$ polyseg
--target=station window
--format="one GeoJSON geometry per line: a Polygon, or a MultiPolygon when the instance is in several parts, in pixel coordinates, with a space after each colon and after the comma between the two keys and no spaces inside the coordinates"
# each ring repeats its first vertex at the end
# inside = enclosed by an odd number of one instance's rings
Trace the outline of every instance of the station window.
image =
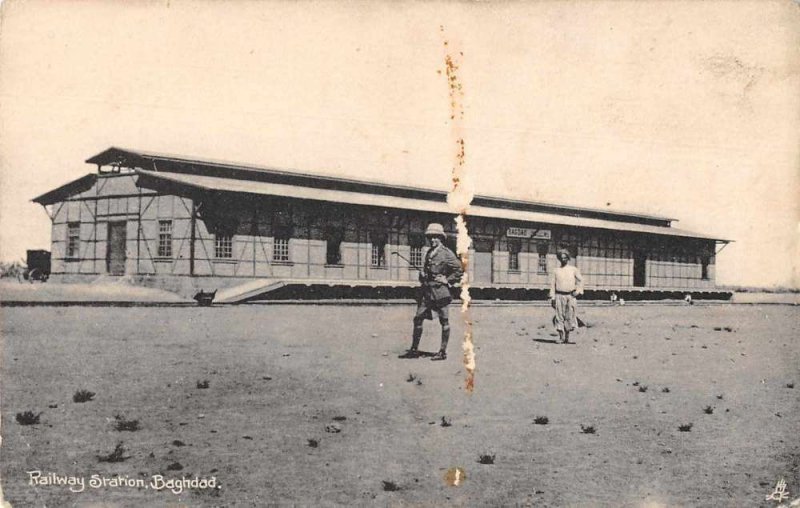
{"type": "Polygon", "coordinates": [[[290,258],[289,241],[291,237],[291,230],[287,227],[276,227],[273,245],[273,261],[280,262],[289,262],[290,258]]]}
{"type": "Polygon", "coordinates": [[[519,263],[519,253],[521,249],[521,243],[517,240],[509,240],[508,245],[509,260],[508,267],[509,271],[519,271],[520,268],[519,263]]]}
{"type": "Polygon", "coordinates": [[[380,268],[386,266],[386,249],[387,239],[385,234],[377,233],[371,235],[371,263],[372,267],[380,268]]]}
{"type": "Polygon", "coordinates": [[[425,239],[424,235],[420,234],[415,234],[410,236],[409,240],[410,246],[410,260],[412,264],[418,267],[421,267],[423,263],[423,249],[425,245],[425,239]]]}
{"type": "Polygon", "coordinates": [[[232,254],[233,236],[229,234],[215,234],[215,257],[221,259],[228,259],[232,258],[232,254]]]}
{"type": "Polygon", "coordinates": [[[545,243],[541,243],[537,245],[538,260],[537,267],[538,273],[545,274],[547,273],[547,258],[549,247],[549,245],[545,243]]]}
{"type": "Polygon", "coordinates": [[[341,264],[341,245],[343,238],[343,232],[340,230],[328,230],[326,236],[326,264],[331,265],[337,265],[341,264]]]}
{"type": "Polygon", "coordinates": [[[158,257],[168,258],[172,256],[172,227],[173,225],[171,220],[159,220],[159,236],[157,253],[158,257]]]}
{"type": "Polygon", "coordinates": [[[80,238],[80,223],[75,222],[73,223],[69,223],[67,227],[67,242],[66,257],[71,258],[76,258],[79,256],[80,238]]]}

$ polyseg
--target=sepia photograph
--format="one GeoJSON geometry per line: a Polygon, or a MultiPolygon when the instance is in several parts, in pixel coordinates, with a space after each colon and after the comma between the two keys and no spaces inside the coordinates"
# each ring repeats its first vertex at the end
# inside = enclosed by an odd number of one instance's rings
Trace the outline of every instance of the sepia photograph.
{"type": "Polygon", "coordinates": [[[0,507],[520,506],[676,507],[707,506],[800,507],[800,84],[800,1],[354,1],[6,0],[0,3],[0,507]]]}

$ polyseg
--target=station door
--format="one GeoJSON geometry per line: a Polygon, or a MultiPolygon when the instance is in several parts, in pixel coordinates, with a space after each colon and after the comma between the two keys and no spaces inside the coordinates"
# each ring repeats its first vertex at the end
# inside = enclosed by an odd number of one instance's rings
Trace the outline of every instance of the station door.
{"type": "Polygon", "coordinates": [[[112,275],[125,275],[126,253],[126,222],[109,222],[108,227],[107,272],[112,275]]]}
{"type": "Polygon", "coordinates": [[[493,279],[493,241],[484,239],[473,239],[473,253],[471,262],[473,266],[473,278],[471,282],[477,285],[487,285],[492,283],[493,279]]]}

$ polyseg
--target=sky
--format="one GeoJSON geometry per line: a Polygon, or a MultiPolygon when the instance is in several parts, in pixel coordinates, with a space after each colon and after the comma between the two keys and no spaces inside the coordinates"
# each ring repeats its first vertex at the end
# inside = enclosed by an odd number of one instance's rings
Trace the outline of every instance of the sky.
{"type": "Polygon", "coordinates": [[[450,190],[458,138],[464,140],[463,170],[478,194],[664,215],[680,219],[674,226],[733,240],[717,257],[717,282],[723,285],[800,286],[800,4],[794,1],[720,2],[382,2],[159,2],[6,0],[0,7],[0,260],[21,260],[28,248],[49,248],[50,222],[43,209],[30,199],[96,169],[82,161],[112,146],[450,190]],[[450,56],[460,89],[453,107],[445,61],[450,56]]]}

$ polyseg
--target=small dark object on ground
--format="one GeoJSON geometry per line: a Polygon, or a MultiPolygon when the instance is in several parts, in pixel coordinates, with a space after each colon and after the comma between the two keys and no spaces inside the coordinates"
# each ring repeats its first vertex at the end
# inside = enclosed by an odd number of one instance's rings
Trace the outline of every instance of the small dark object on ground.
{"type": "Polygon", "coordinates": [[[329,433],[340,433],[342,428],[335,424],[330,424],[332,425],[328,425],[325,427],[325,431],[329,433]]]}
{"type": "Polygon", "coordinates": [[[312,448],[316,448],[320,445],[319,444],[318,440],[314,439],[307,439],[307,445],[312,448]]]}
{"type": "Polygon", "coordinates": [[[534,423],[540,425],[545,425],[549,423],[549,418],[545,416],[539,416],[534,418],[534,423]]]}
{"type": "Polygon", "coordinates": [[[120,415],[116,415],[115,418],[116,421],[115,426],[116,431],[128,431],[132,432],[140,430],[139,420],[128,420],[120,415]]]}
{"type": "Polygon", "coordinates": [[[679,431],[684,432],[690,432],[693,425],[692,423],[687,423],[689,424],[680,425],[678,429],[679,431]]]}
{"type": "Polygon", "coordinates": [[[491,455],[487,454],[480,454],[479,456],[478,463],[483,464],[490,465],[494,464],[496,455],[494,454],[491,455]]]}
{"type": "Polygon", "coordinates": [[[597,432],[596,431],[595,427],[590,425],[588,426],[581,425],[581,432],[585,434],[594,434],[597,432]]]}
{"type": "Polygon", "coordinates": [[[795,385],[793,384],[795,383],[787,383],[786,386],[786,388],[793,389],[795,385]]]}
{"type": "Polygon", "coordinates": [[[724,399],[723,398],[723,395],[721,394],[717,395],[716,394],[716,398],[720,400],[724,399]]]}
{"type": "Polygon", "coordinates": [[[253,440],[252,436],[246,435],[241,438],[248,440],[253,440]]]}
{"type": "Polygon", "coordinates": [[[184,469],[183,465],[178,462],[171,463],[173,464],[168,465],[166,469],[170,471],[178,471],[184,469]]]}
{"type": "Polygon", "coordinates": [[[16,421],[21,425],[34,425],[40,423],[40,417],[41,413],[35,414],[31,411],[27,411],[16,414],[16,421]]]}
{"type": "Polygon", "coordinates": [[[344,416],[334,416],[332,419],[335,421],[345,421],[348,419],[344,416]]]}
{"type": "Polygon", "coordinates": [[[638,391],[643,393],[648,391],[648,386],[646,385],[641,385],[638,387],[638,391]]]}
{"type": "Polygon", "coordinates": [[[217,290],[210,292],[206,292],[201,290],[201,291],[194,295],[193,299],[195,299],[200,306],[211,306],[212,303],[216,294],[217,290]]]}
{"type": "Polygon", "coordinates": [[[208,389],[210,384],[211,383],[207,380],[202,380],[204,381],[197,381],[196,384],[196,388],[199,389],[208,389]]]}
{"type": "Polygon", "coordinates": [[[124,461],[130,458],[130,456],[124,456],[125,450],[121,442],[116,445],[114,451],[107,455],[98,455],[97,457],[100,462],[104,462],[115,463],[124,461]]]}
{"type": "Polygon", "coordinates": [[[52,404],[48,406],[49,408],[53,409],[58,408],[58,404],[52,404]]]}
{"type": "Polygon", "coordinates": [[[384,481],[386,480],[382,481],[382,486],[384,491],[392,492],[399,491],[400,487],[395,483],[391,481],[384,481]]]}
{"type": "Polygon", "coordinates": [[[637,381],[636,380],[633,384],[632,382],[632,386],[636,386],[635,387],[640,385],[641,384],[637,381]]]}
{"type": "Polygon", "coordinates": [[[663,393],[670,393],[670,389],[668,387],[664,387],[662,390],[663,393]]]}
{"type": "Polygon", "coordinates": [[[173,446],[180,447],[185,446],[185,443],[179,440],[174,440],[172,443],[173,446]]]}
{"type": "Polygon", "coordinates": [[[421,380],[421,379],[418,378],[415,383],[417,386],[421,386],[423,384],[421,380]]]}
{"type": "Polygon", "coordinates": [[[416,375],[412,373],[409,373],[406,379],[407,382],[413,382],[418,379],[416,375]]]}
{"type": "Polygon", "coordinates": [[[452,426],[452,423],[444,416],[442,416],[441,419],[440,426],[443,427],[448,427],[452,426]]]}
{"type": "Polygon", "coordinates": [[[77,391],[73,394],[73,401],[76,403],[82,403],[87,402],[92,400],[96,394],[90,391],[81,389],[77,391]]]}
{"type": "Polygon", "coordinates": [[[714,408],[710,406],[706,406],[703,410],[705,414],[713,414],[714,410],[714,408]]]}

